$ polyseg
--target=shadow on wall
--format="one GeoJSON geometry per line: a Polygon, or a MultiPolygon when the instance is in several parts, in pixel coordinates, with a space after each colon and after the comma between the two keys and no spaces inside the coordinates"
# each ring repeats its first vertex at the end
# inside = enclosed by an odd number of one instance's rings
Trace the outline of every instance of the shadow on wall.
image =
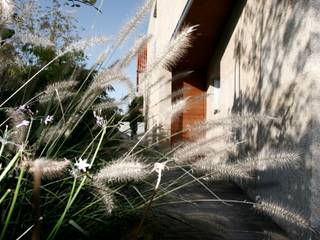
{"type": "MultiPolygon", "coordinates": [[[[314,104],[320,99],[316,97],[316,79],[315,74],[320,72],[313,63],[317,56],[312,47],[315,42],[319,40],[319,34],[313,33],[310,24],[313,7],[312,1],[305,0],[267,1],[247,1],[240,20],[242,24],[236,29],[234,41],[234,53],[233,57],[239,70],[234,77],[235,91],[232,112],[241,114],[245,112],[267,114],[282,118],[278,122],[243,128],[238,134],[247,140],[240,152],[243,154],[282,150],[295,151],[301,153],[301,160],[298,167],[288,170],[275,170],[263,173],[257,172],[258,181],[245,187],[252,196],[260,195],[262,199],[271,199],[298,210],[312,221],[313,226],[320,228],[319,213],[319,187],[320,181],[318,152],[319,144],[319,116],[314,104]],[[250,80],[244,78],[248,72],[251,76],[250,80]]],[[[311,235],[279,222],[295,239],[306,239],[311,235]]]]}

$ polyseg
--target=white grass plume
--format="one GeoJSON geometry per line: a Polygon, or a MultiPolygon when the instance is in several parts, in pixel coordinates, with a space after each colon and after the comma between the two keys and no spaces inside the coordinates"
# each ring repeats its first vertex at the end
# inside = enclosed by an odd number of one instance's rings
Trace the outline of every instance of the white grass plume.
{"type": "Polygon", "coordinates": [[[131,181],[138,181],[143,179],[148,176],[150,172],[148,169],[148,165],[144,163],[135,157],[130,156],[125,160],[119,159],[108,164],[99,171],[94,177],[95,180],[99,182],[116,183],[126,182],[131,181]]]}
{"type": "Polygon", "coordinates": [[[188,71],[184,71],[175,75],[169,79],[165,77],[167,76],[162,76],[156,81],[148,87],[151,89],[152,88],[151,94],[155,91],[157,91],[162,87],[167,84],[171,84],[179,80],[191,75],[194,72],[190,70],[188,71]]]}
{"type": "Polygon", "coordinates": [[[231,114],[228,116],[222,117],[215,119],[203,122],[198,122],[191,125],[188,125],[187,128],[193,131],[202,132],[211,129],[215,127],[219,127],[223,126],[228,127],[237,127],[235,128],[241,127],[246,125],[250,125],[260,123],[266,124],[272,121],[279,121],[279,118],[261,114],[253,114],[247,113],[249,114],[238,115],[240,114],[231,114]]]}
{"type": "Polygon", "coordinates": [[[106,37],[100,36],[102,37],[93,37],[78,41],[71,44],[61,51],[60,50],[59,54],[62,55],[68,52],[77,51],[84,51],[84,50],[93,46],[101,44],[105,44],[108,40],[106,37]]]}
{"type": "Polygon", "coordinates": [[[281,169],[288,168],[294,166],[296,166],[300,158],[300,154],[293,152],[278,152],[280,153],[261,154],[241,160],[238,161],[238,165],[239,164],[245,167],[249,170],[251,171],[256,170],[265,171],[263,170],[276,169],[281,169]]]}
{"type": "Polygon", "coordinates": [[[23,162],[23,166],[27,167],[28,171],[32,174],[33,174],[37,171],[41,172],[42,178],[50,179],[58,177],[64,174],[69,166],[70,166],[70,161],[66,159],[58,161],[56,160],[45,158],[39,158],[33,161],[27,161],[23,162]]]}
{"type": "Polygon", "coordinates": [[[229,134],[222,134],[218,135],[208,138],[204,137],[200,138],[195,141],[186,143],[185,145],[180,148],[179,148],[174,152],[173,157],[175,162],[180,164],[187,163],[191,160],[198,157],[205,157],[205,155],[207,155],[211,153],[217,154],[219,153],[223,153],[234,148],[235,144],[233,143],[225,144],[224,143],[223,148],[215,146],[216,144],[221,145],[220,143],[223,141],[227,141],[230,137],[231,133],[229,134]]]}
{"type": "Polygon", "coordinates": [[[196,172],[203,173],[210,179],[208,180],[245,180],[250,179],[252,178],[246,170],[245,168],[242,168],[238,166],[229,165],[227,164],[217,164],[211,161],[206,160],[208,161],[204,162],[201,162],[201,161],[192,165],[192,169],[196,171],[196,172]]]}
{"type": "Polygon", "coordinates": [[[59,101],[63,102],[75,96],[75,94],[77,93],[66,90],[55,90],[57,91],[51,94],[47,94],[45,93],[38,98],[39,103],[44,104],[46,104],[51,101],[55,102],[59,101]]]}
{"type": "Polygon", "coordinates": [[[198,159],[198,160],[191,164],[191,165],[195,170],[202,171],[202,172],[209,171],[217,165],[226,164],[228,156],[228,154],[224,153],[220,154],[210,154],[204,157],[198,159]]]}
{"type": "Polygon", "coordinates": [[[42,142],[47,143],[48,143],[55,140],[55,139],[61,135],[62,135],[62,130],[59,126],[55,125],[53,125],[49,127],[44,129],[41,133],[40,138],[42,142]]]}
{"type": "Polygon", "coordinates": [[[63,101],[74,96],[75,92],[74,94],[71,90],[75,87],[76,87],[78,83],[75,81],[61,81],[48,85],[46,88],[43,92],[43,93],[38,99],[40,103],[46,103],[52,100],[58,100],[63,101]]]}
{"type": "Polygon", "coordinates": [[[104,52],[100,54],[97,58],[95,62],[96,65],[104,64],[102,63],[107,59],[108,55],[108,53],[106,52],[104,52]]]}
{"type": "Polygon", "coordinates": [[[273,202],[262,201],[254,205],[254,207],[257,211],[262,212],[272,217],[274,217],[279,220],[282,220],[288,223],[291,223],[306,229],[312,229],[310,223],[301,215],[285,208],[273,202]]]}
{"type": "Polygon", "coordinates": [[[94,79],[92,83],[89,88],[90,91],[99,91],[103,90],[109,85],[116,80],[128,82],[128,78],[121,72],[116,70],[111,69],[107,69],[102,71],[94,78],[94,79]]]}
{"type": "Polygon", "coordinates": [[[142,83],[146,79],[151,75],[153,71],[162,67],[167,68],[169,68],[173,66],[177,63],[177,61],[181,59],[187,51],[187,50],[191,45],[191,41],[192,33],[196,30],[196,26],[191,26],[193,27],[186,27],[172,40],[169,43],[163,52],[160,56],[156,58],[154,62],[147,66],[147,70],[142,79],[142,83]]]}
{"type": "Polygon", "coordinates": [[[143,19],[148,13],[151,9],[155,1],[156,0],[146,0],[145,4],[141,7],[141,9],[137,12],[135,16],[131,18],[131,20],[126,23],[122,28],[119,33],[113,45],[114,49],[118,48],[123,43],[142,21],[143,19]]]}
{"type": "Polygon", "coordinates": [[[102,201],[104,205],[106,213],[109,214],[111,214],[113,210],[116,206],[114,199],[113,193],[111,189],[98,182],[93,182],[93,186],[94,186],[96,191],[101,198],[102,201]]]}
{"type": "Polygon", "coordinates": [[[160,114],[160,119],[164,121],[168,119],[172,119],[172,120],[176,119],[179,115],[181,113],[184,111],[188,110],[187,109],[189,98],[189,97],[175,101],[172,105],[171,103],[171,105],[167,110],[160,114]]]}
{"type": "Polygon", "coordinates": [[[19,145],[21,145],[25,142],[27,134],[28,129],[27,125],[22,124],[26,119],[27,118],[26,114],[18,109],[19,110],[11,108],[10,108],[6,110],[6,114],[10,120],[9,121],[9,125],[13,130],[10,136],[10,141],[14,143],[14,146],[13,144],[9,146],[9,150],[11,151],[16,149],[19,145]],[[17,126],[21,126],[22,127],[17,127],[17,126]]]}
{"type": "Polygon", "coordinates": [[[121,106],[124,103],[120,102],[104,102],[102,103],[96,104],[92,106],[93,111],[101,111],[117,107],[121,106]]]}
{"type": "Polygon", "coordinates": [[[76,86],[77,86],[78,82],[77,81],[73,81],[67,80],[66,81],[62,81],[56,82],[47,86],[47,89],[46,87],[45,92],[49,94],[49,93],[53,93],[56,90],[65,90],[73,88],[76,86]]]}
{"type": "Polygon", "coordinates": [[[18,39],[21,43],[26,44],[32,44],[32,45],[44,48],[53,47],[55,44],[49,39],[42,37],[36,35],[31,33],[25,33],[23,34],[19,33],[14,35],[14,39],[18,39]]]}
{"type": "Polygon", "coordinates": [[[118,81],[123,82],[128,85],[128,88],[132,87],[131,86],[129,82],[131,81],[124,75],[121,72],[112,70],[110,69],[106,69],[98,74],[88,88],[84,93],[81,100],[78,105],[81,110],[86,111],[92,105],[99,95],[103,93],[106,89],[110,87],[112,82],[118,81]]]}
{"type": "Polygon", "coordinates": [[[151,35],[147,35],[140,38],[135,42],[133,46],[125,56],[116,64],[115,68],[120,69],[122,69],[128,66],[132,60],[139,52],[143,47],[146,47],[152,36],[151,35]]]}
{"type": "MultiPolygon", "coordinates": [[[[169,99],[181,99],[183,97],[184,93],[190,90],[192,88],[187,87],[185,88],[180,89],[165,97],[160,100],[160,102],[162,102],[169,99]]],[[[151,105],[151,108],[156,105],[155,103],[152,107],[151,105]]]]}

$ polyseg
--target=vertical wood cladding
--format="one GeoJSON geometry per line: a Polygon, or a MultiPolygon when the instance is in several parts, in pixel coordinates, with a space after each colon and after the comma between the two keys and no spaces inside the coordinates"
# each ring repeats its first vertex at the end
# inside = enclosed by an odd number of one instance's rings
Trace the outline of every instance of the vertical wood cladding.
{"type": "MultiPolygon", "coordinates": [[[[206,90],[207,86],[206,75],[203,71],[196,71],[188,76],[176,81],[177,82],[172,83],[172,91],[174,92],[178,90],[183,89],[183,98],[189,97],[189,102],[186,108],[177,118],[172,120],[171,128],[171,132],[172,136],[171,141],[173,144],[179,141],[184,140],[189,140],[194,137],[196,137],[192,132],[188,131],[183,131],[187,126],[196,122],[204,121],[206,117],[206,90]]],[[[177,99],[173,97],[172,102],[174,103],[177,99]]]]}
{"type": "MultiPolygon", "coordinates": [[[[146,70],[147,60],[147,46],[145,46],[138,52],[137,61],[137,78],[136,83],[137,89],[139,85],[139,82],[140,74],[146,70]]],[[[138,89],[137,90],[138,92],[138,89]]]]}

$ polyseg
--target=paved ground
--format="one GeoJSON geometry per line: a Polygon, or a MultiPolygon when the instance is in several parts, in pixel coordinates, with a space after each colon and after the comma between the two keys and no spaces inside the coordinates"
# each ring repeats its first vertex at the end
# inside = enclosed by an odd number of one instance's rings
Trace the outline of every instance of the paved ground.
{"type": "MultiPolygon", "coordinates": [[[[167,205],[160,208],[153,208],[152,212],[149,219],[146,223],[145,233],[142,239],[167,240],[173,239],[178,240],[196,239],[207,240],[221,239],[246,240],[265,240],[269,239],[280,240],[288,239],[283,231],[269,218],[255,212],[250,205],[242,204],[236,204],[228,205],[218,202],[202,201],[200,202],[196,200],[213,199],[213,196],[198,183],[180,190],[174,194],[178,197],[184,199],[193,200],[193,203],[179,203],[167,205]]],[[[251,201],[238,186],[232,183],[221,182],[212,184],[210,188],[222,199],[244,200],[251,201]]]]}

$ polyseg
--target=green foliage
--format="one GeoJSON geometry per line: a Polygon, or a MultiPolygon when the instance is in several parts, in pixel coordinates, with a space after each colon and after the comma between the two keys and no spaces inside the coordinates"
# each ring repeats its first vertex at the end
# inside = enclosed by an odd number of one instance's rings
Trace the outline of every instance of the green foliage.
{"type": "Polygon", "coordinates": [[[132,135],[132,137],[135,137],[137,134],[138,126],[138,122],[142,122],[144,120],[142,112],[143,104],[143,96],[138,96],[140,97],[135,97],[131,102],[128,107],[128,113],[126,117],[126,120],[130,122],[130,127],[132,135]]]}
{"type": "Polygon", "coordinates": [[[9,39],[13,36],[15,32],[14,30],[9,28],[3,27],[1,28],[0,26],[0,38],[2,41],[8,39],[9,39]]]}
{"type": "MultiPolygon", "coordinates": [[[[85,225],[93,227],[93,233],[100,229],[101,221],[107,221],[111,214],[105,212],[104,196],[100,188],[110,189],[105,186],[96,186],[92,178],[96,171],[114,159],[121,156],[134,144],[123,138],[118,129],[119,122],[122,118],[120,109],[116,106],[108,107],[107,103],[115,102],[107,94],[113,89],[109,82],[94,83],[103,70],[98,66],[88,70],[85,65],[86,56],[81,50],[65,51],[69,45],[79,40],[74,19],[61,10],[60,1],[54,0],[47,6],[40,6],[34,1],[21,1],[15,10],[16,14],[12,21],[0,26],[1,37],[0,56],[0,128],[0,182],[1,226],[0,239],[13,239],[18,237],[33,224],[34,229],[38,228],[35,218],[35,212],[30,210],[40,211],[44,219],[42,226],[44,236],[54,239],[61,229],[64,234],[74,228],[68,224],[68,219],[88,230],[85,225]],[[90,163],[90,174],[76,168],[76,163],[81,157],[90,163]],[[52,165],[53,169],[41,173],[40,178],[35,177],[38,170],[35,162],[52,165]],[[67,158],[68,166],[57,174],[53,168],[67,158]],[[41,189],[36,186],[35,181],[40,181],[41,189]],[[41,44],[42,39],[49,44],[41,44]]],[[[111,185],[112,196],[127,184],[111,185]]],[[[130,207],[141,206],[141,200],[139,195],[134,205],[130,203],[130,207]]],[[[129,202],[119,203],[126,212],[129,202]]],[[[36,230],[32,230],[24,237],[31,238],[31,234],[38,234],[36,230]]],[[[85,4],[93,5],[96,1],[80,1],[85,4]]]]}

